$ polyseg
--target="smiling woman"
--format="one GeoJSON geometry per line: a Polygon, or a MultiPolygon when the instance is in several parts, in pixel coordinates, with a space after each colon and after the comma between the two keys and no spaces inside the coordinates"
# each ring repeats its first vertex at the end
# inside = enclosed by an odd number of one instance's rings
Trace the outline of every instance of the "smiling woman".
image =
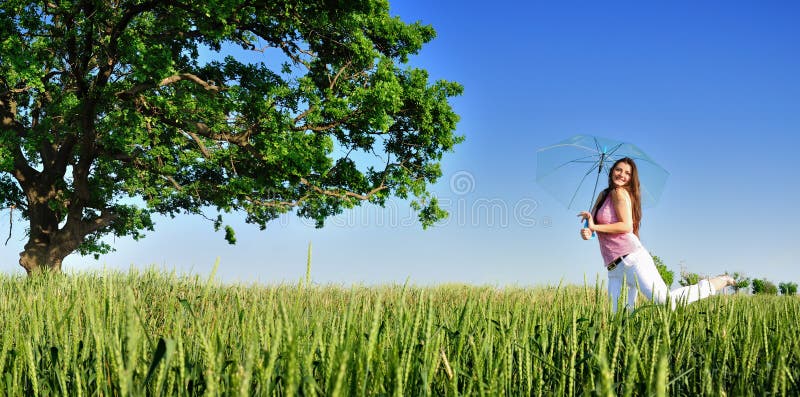
{"type": "Polygon", "coordinates": [[[725,275],[703,280],[696,284],[669,291],[658,271],[652,257],[639,240],[639,227],[641,220],[641,200],[639,176],[636,164],[633,159],[626,157],[616,161],[611,168],[608,177],[608,187],[600,193],[591,213],[584,210],[578,215],[587,222],[587,227],[581,229],[581,237],[587,241],[596,231],[603,261],[608,271],[608,290],[612,304],[612,311],[617,312],[619,297],[627,291],[627,308],[632,311],[636,302],[637,292],[641,291],[646,297],[662,304],[669,299],[673,309],[680,303],[686,304],[715,294],[727,286],[735,286],[735,281],[731,276],[725,275]]]}

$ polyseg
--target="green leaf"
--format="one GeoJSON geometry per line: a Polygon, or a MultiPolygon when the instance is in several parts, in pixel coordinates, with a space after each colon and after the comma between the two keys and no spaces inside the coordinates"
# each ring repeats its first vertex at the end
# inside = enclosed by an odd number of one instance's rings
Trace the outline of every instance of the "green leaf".
{"type": "Polygon", "coordinates": [[[176,348],[176,342],[171,339],[166,339],[162,337],[159,340],[152,358],[147,375],[145,379],[145,385],[148,385],[159,364],[163,361],[167,364],[176,348]]]}

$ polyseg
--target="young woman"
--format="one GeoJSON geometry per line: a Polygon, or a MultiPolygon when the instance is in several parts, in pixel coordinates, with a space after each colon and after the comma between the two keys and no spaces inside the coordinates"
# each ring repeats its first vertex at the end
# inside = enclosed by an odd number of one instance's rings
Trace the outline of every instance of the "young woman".
{"type": "Polygon", "coordinates": [[[608,271],[608,289],[612,304],[612,310],[616,312],[619,298],[626,283],[628,288],[627,305],[628,310],[633,310],[638,290],[649,298],[663,304],[669,296],[673,310],[679,302],[690,303],[714,294],[725,287],[735,285],[734,279],[727,275],[701,280],[698,284],[684,287],[669,291],[657,270],[650,254],[642,245],[638,238],[641,215],[640,187],[636,164],[632,159],[626,157],[615,162],[609,174],[608,187],[600,193],[591,213],[584,211],[577,215],[588,222],[588,227],[581,229],[581,237],[585,240],[591,238],[592,232],[596,232],[603,261],[608,271]]]}

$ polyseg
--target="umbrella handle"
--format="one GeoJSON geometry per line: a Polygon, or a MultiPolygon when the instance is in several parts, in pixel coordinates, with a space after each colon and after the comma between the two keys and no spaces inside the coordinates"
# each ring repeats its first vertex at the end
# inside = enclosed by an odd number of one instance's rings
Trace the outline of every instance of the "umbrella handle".
{"type": "MultiPolygon", "coordinates": [[[[583,224],[584,228],[588,228],[588,219],[584,219],[583,222],[583,224]]],[[[596,234],[593,230],[592,233],[591,238],[594,238],[596,234]]]]}

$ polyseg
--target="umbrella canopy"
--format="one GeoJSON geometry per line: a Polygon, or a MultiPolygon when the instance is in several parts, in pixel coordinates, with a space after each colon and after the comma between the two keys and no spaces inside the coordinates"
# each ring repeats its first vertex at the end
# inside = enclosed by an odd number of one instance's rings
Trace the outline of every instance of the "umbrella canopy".
{"type": "Polygon", "coordinates": [[[555,198],[569,209],[580,209],[591,210],[598,191],[607,187],[608,174],[615,161],[625,157],[631,158],[635,161],[639,175],[642,206],[651,206],[656,204],[660,197],[669,174],[638,147],[632,144],[589,135],[578,135],[550,146],[539,149],[537,153],[537,167],[536,176],[537,182],[555,198]]]}

